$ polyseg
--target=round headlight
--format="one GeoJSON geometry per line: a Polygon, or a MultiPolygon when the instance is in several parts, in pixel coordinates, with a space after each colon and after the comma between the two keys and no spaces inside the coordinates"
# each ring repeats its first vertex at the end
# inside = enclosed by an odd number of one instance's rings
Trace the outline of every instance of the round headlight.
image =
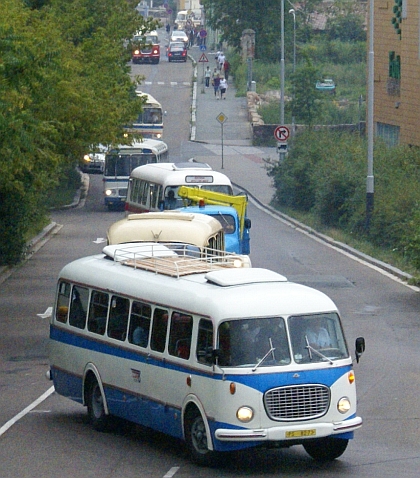
{"type": "Polygon", "coordinates": [[[253,417],[254,413],[252,409],[252,408],[244,406],[239,408],[236,413],[238,420],[244,423],[247,423],[251,421],[253,417]]]}
{"type": "Polygon", "coordinates": [[[107,196],[111,196],[113,193],[114,192],[110,189],[108,189],[105,191],[105,195],[107,196]]]}
{"type": "Polygon", "coordinates": [[[351,406],[350,401],[348,397],[342,397],[338,402],[337,404],[337,408],[340,413],[344,414],[348,412],[350,410],[351,406]]]}

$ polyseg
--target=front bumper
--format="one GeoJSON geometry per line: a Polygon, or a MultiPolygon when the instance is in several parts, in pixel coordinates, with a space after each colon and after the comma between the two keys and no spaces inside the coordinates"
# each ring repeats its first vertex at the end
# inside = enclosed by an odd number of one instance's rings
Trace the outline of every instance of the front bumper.
{"type": "Polygon", "coordinates": [[[215,431],[215,437],[221,441],[236,441],[234,442],[259,441],[264,442],[291,441],[320,438],[330,436],[338,435],[355,431],[362,426],[363,421],[361,417],[355,417],[344,421],[328,423],[318,423],[294,425],[287,425],[258,429],[226,429],[220,428],[215,431]]]}

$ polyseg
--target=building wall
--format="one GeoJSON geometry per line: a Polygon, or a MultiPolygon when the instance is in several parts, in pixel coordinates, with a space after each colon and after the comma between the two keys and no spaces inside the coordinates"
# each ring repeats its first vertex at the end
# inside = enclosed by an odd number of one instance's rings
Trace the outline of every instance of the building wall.
{"type": "Polygon", "coordinates": [[[420,88],[419,31],[419,3],[412,0],[404,0],[400,3],[396,0],[374,0],[374,122],[376,126],[376,132],[380,135],[382,125],[399,127],[399,143],[420,146],[420,88]],[[395,58],[400,56],[400,79],[390,78],[390,52],[395,52],[395,58]],[[401,30],[401,34],[399,34],[393,23],[393,17],[401,30]],[[397,15],[395,8],[401,12],[401,19],[397,15]]]}

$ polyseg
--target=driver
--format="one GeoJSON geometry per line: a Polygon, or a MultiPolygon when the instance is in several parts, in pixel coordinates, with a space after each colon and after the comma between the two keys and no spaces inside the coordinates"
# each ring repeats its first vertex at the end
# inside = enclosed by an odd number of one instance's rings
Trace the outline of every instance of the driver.
{"type": "Polygon", "coordinates": [[[327,330],[323,325],[322,321],[322,317],[317,317],[310,320],[305,334],[310,346],[317,349],[327,348],[331,347],[331,339],[327,330]]]}

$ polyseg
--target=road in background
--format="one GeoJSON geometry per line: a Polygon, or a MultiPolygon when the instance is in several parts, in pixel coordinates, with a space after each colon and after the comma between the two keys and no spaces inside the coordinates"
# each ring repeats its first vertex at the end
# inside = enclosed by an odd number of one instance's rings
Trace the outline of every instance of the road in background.
{"type": "MultiPolygon", "coordinates": [[[[417,398],[420,382],[418,354],[420,297],[418,293],[334,249],[252,204],[248,210],[252,221],[251,257],[254,266],[271,268],[296,281],[318,288],[332,297],[341,310],[350,349],[354,348],[354,339],[360,335],[366,336],[367,350],[359,365],[355,366],[359,396],[359,411],[365,423],[340,460],[326,465],[318,465],[299,447],[281,450],[253,450],[226,456],[223,465],[217,469],[199,468],[188,461],[181,442],[143,428],[120,423],[113,433],[97,433],[87,424],[86,411],[82,406],[54,394],[19,420],[1,436],[0,458],[2,478],[135,477],[161,477],[165,476],[206,478],[288,476],[381,478],[386,476],[417,477],[420,464],[418,419],[420,415],[420,406],[417,398]]],[[[48,364],[48,319],[39,316],[53,303],[56,278],[61,267],[75,258],[100,252],[108,225],[124,216],[124,212],[109,212],[103,204],[101,175],[91,175],[87,201],[78,208],[54,212],[51,219],[63,226],[44,246],[0,285],[0,428],[52,386],[44,377],[48,364]]],[[[212,161],[216,169],[221,145],[215,141],[208,144],[189,143],[190,97],[193,86],[184,84],[192,79],[191,63],[167,63],[163,55],[160,65],[136,65],[137,72],[145,75],[144,90],[156,97],[168,111],[164,136],[174,160],[186,159],[192,150],[199,159],[212,161]],[[166,83],[170,79],[177,84],[166,83]]],[[[256,182],[259,176],[250,165],[263,166],[261,158],[251,146],[243,153],[247,161],[238,163],[238,149],[247,145],[230,144],[235,150],[228,165],[236,176],[239,163],[245,181],[247,172],[256,182]]]]}

